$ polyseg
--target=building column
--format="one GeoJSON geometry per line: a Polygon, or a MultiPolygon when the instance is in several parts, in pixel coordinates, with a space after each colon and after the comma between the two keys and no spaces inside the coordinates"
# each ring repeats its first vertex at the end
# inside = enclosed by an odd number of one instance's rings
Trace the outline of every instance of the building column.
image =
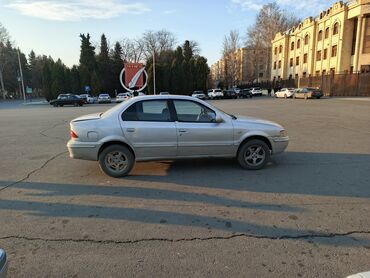
{"type": "Polygon", "coordinates": [[[363,22],[365,22],[364,17],[365,16],[362,15],[358,16],[357,24],[356,41],[355,51],[353,69],[356,73],[357,72],[359,67],[359,57],[361,53],[360,49],[361,47],[361,41],[363,40],[362,35],[363,31],[362,33],[363,22]]]}

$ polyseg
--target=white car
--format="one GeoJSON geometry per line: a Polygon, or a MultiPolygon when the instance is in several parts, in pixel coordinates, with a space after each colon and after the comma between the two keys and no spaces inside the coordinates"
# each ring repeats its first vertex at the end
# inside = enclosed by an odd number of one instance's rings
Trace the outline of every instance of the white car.
{"type": "Polygon", "coordinates": [[[206,99],[206,96],[203,91],[194,91],[192,95],[192,97],[194,97],[200,99],[206,99]]]}
{"type": "Polygon", "coordinates": [[[78,96],[86,102],[84,103],[92,104],[96,101],[95,100],[90,94],[81,94],[78,96]]]}
{"type": "Polygon", "coordinates": [[[208,97],[211,99],[220,99],[224,97],[224,95],[221,89],[212,89],[208,90],[208,97]]]}
{"type": "Polygon", "coordinates": [[[296,89],[294,88],[282,88],[282,89],[275,93],[275,97],[278,98],[292,98],[294,96],[296,89]]]}
{"type": "Polygon", "coordinates": [[[111,103],[111,98],[109,94],[100,94],[98,97],[98,103],[111,103]]]}
{"type": "Polygon", "coordinates": [[[253,97],[254,96],[262,96],[262,92],[261,88],[257,87],[253,87],[255,88],[251,88],[250,91],[253,97]]]}
{"type": "Polygon", "coordinates": [[[116,97],[116,102],[119,103],[127,100],[131,98],[131,94],[129,93],[119,93],[116,97]]]}
{"type": "Polygon", "coordinates": [[[165,92],[160,92],[159,95],[170,95],[170,93],[168,92],[163,91],[165,92]]]}

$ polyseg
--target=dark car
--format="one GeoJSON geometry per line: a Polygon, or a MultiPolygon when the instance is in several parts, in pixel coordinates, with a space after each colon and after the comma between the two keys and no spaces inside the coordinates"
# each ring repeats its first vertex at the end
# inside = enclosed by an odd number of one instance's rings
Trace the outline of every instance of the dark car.
{"type": "Polygon", "coordinates": [[[231,89],[227,90],[225,90],[223,91],[224,97],[222,98],[229,99],[236,99],[237,97],[237,92],[236,94],[235,90],[231,89]]]}
{"type": "Polygon", "coordinates": [[[239,98],[252,98],[252,93],[250,89],[243,89],[239,91],[239,98]]]}
{"type": "Polygon", "coordinates": [[[6,276],[8,265],[7,257],[5,251],[1,249],[0,250],[0,278],[5,278],[6,276]]]}
{"type": "Polygon", "coordinates": [[[305,99],[312,98],[320,99],[323,95],[322,91],[316,88],[304,87],[305,88],[300,88],[296,90],[295,95],[294,93],[293,98],[301,98],[305,99]]]}
{"type": "Polygon", "coordinates": [[[77,96],[72,94],[60,94],[57,99],[51,100],[49,103],[55,107],[61,106],[62,107],[65,105],[81,106],[84,104],[84,100],[77,96]]]}

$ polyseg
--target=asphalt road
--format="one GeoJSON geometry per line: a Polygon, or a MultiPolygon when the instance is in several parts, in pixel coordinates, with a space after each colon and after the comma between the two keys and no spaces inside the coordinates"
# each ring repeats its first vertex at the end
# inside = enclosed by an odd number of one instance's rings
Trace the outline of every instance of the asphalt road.
{"type": "Polygon", "coordinates": [[[243,171],[234,160],[200,160],[149,162],[137,163],[130,177],[119,179],[109,178],[101,172],[97,163],[69,159],[65,146],[69,136],[69,121],[77,116],[106,110],[110,105],[54,108],[44,105],[11,107],[2,106],[0,110],[0,247],[7,251],[10,261],[9,277],[261,277],[344,277],[350,274],[370,270],[370,102],[356,99],[284,100],[263,97],[250,100],[228,100],[214,101],[215,105],[230,113],[265,118],[282,124],[288,131],[291,141],[286,153],[276,157],[266,169],[258,171],[243,171]]]}

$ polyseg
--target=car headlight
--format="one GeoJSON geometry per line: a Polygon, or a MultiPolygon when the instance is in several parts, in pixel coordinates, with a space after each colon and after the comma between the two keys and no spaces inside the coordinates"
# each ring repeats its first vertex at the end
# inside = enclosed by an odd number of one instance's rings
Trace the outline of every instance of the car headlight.
{"type": "Polygon", "coordinates": [[[281,130],[279,136],[282,137],[287,137],[288,135],[286,130],[281,130]]]}

